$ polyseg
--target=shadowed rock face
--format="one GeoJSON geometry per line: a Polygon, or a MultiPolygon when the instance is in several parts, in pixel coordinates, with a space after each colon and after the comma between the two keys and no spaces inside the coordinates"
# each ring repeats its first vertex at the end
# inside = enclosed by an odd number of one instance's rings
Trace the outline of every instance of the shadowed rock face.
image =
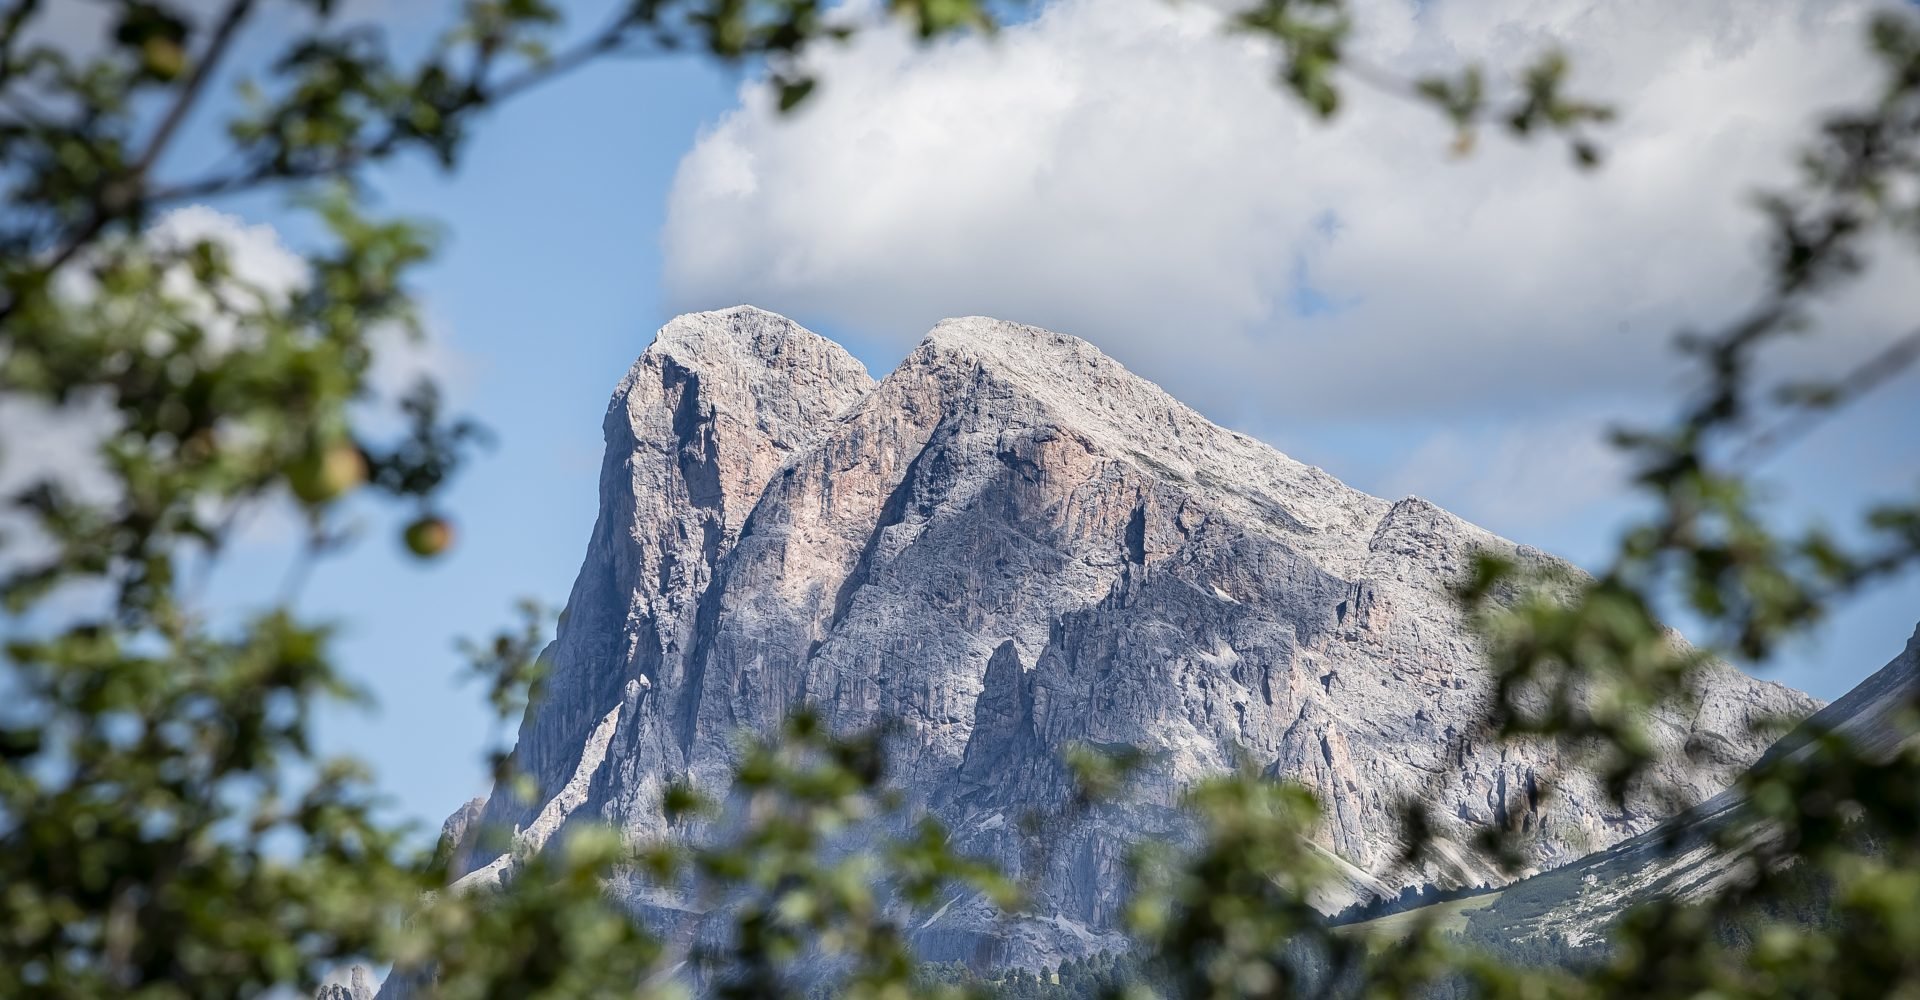
{"type": "MultiPolygon", "coordinates": [[[[1361,493],[1252,439],[1216,426],[1081,340],[981,317],[945,321],[879,384],[839,346],[764,311],[741,308],[674,319],[619,384],[608,411],[599,518],[550,656],[553,672],[522,725],[515,761],[541,788],[533,802],[496,794],[482,818],[536,849],[570,823],[609,822],[637,837],[673,835],[658,814],[662,787],[678,778],[723,791],[741,728],[766,731],[797,706],[812,705],[841,730],[899,721],[892,774],[913,808],[938,813],[962,846],[1037,879],[1040,917],[1000,922],[978,900],[958,899],[915,926],[926,957],[1037,964],[1112,945],[1127,846],[1141,836],[1180,835],[1179,791],[1246,753],[1272,773],[1314,786],[1329,810],[1319,845],[1344,862],[1352,888],[1327,906],[1412,881],[1494,878],[1490,870],[1393,872],[1397,802],[1417,795],[1462,830],[1504,821],[1531,833],[1532,864],[1549,867],[1647,829],[1669,810],[1651,799],[1620,811],[1556,748],[1498,746],[1472,736],[1492,685],[1478,645],[1447,594],[1478,546],[1544,561],[1416,497],[1393,503],[1361,493]],[[1156,754],[1132,801],[1073,815],[1060,755],[1073,742],[1139,746],[1156,754]]],[[[1812,708],[1805,696],[1725,669],[1712,672],[1696,711],[1656,720],[1670,758],[1659,776],[1694,802],[1715,792],[1763,749],[1748,721],[1812,708]],[[1721,749],[1703,764],[1679,752],[1691,740],[1721,749]]],[[[495,879],[511,861],[474,856],[468,880],[495,879]]]]}
{"type": "MultiPolygon", "coordinates": [[[[1643,834],[1622,841],[1561,868],[1539,874],[1508,887],[1496,904],[1473,914],[1469,921],[1491,938],[1515,940],[1555,935],[1578,947],[1598,943],[1620,916],[1634,907],[1661,898],[1701,901],[1746,878],[1754,861],[1751,846],[1769,841],[1775,831],[1769,825],[1756,825],[1744,846],[1726,852],[1715,847],[1716,838],[1736,824],[1752,823],[1742,790],[1732,787],[1643,834]]],[[[1901,653],[1852,690],[1814,714],[1766,751],[1763,761],[1807,753],[1810,742],[1823,733],[1844,737],[1869,759],[1890,760],[1916,733],[1904,717],[1920,696],[1920,626],[1916,628],[1901,653]]]]}

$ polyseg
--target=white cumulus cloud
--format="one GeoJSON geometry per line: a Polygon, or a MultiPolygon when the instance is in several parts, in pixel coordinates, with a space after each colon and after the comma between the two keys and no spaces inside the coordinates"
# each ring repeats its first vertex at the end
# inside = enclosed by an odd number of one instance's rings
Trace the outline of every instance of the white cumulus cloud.
{"type": "MultiPolygon", "coordinates": [[[[1863,4],[1817,0],[1765,2],[1365,0],[1355,50],[1371,64],[1409,75],[1471,59],[1513,69],[1555,44],[1574,58],[1573,93],[1613,102],[1624,117],[1602,133],[1606,167],[1583,175],[1556,145],[1488,139],[1463,162],[1447,157],[1448,130],[1430,109],[1358,86],[1331,126],[1313,120],[1274,86],[1272,53],[1251,40],[1224,35],[1216,7],[1149,0],[1057,0],[993,40],[959,40],[926,52],[885,31],[820,56],[823,90],[796,116],[781,118],[758,86],[702,135],[679,167],[664,232],[668,305],[691,310],[747,301],[904,348],[943,315],[987,313],[1082,335],[1218,418],[1296,421],[1358,402],[1380,415],[1574,405],[1589,407],[1644,391],[1675,327],[1720,320],[1755,293],[1757,220],[1749,195],[1791,178],[1791,152],[1825,110],[1869,92],[1863,4]]],[[[1835,314],[1844,343],[1830,353],[1856,357],[1894,332],[1920,269],[1883,267],[1835,314]]]]}

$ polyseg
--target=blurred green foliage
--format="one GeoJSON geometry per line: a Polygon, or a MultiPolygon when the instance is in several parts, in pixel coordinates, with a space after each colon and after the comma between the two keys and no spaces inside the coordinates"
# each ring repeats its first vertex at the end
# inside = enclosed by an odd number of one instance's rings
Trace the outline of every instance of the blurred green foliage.
{"type": "MultiPolygon", "coordinates": [[[[1443,934],[1429,923],[1392,942],[1336,933],[1307,902],[1328,875],[1311,794],[1243,770],[1191,790],[1199,844],[1144,852],[1129,918],[1142,954],[996,978],[913,962],[902,921],[950,891],[982,892],[1006,911],[1020,907],[1017,885],[950,850],[937,824],[905,821],[885,783],[884,734],[831,734],[806,714],[748,748],[725,804],[676,788],[666,798],[676,823],[716,822],[710,843],[631,844],[585,831],[523,859],[499,886],[448,888],[453,844],[428,845],[384,819],[367,773],[314,752],[309,723],[318,704],[360,698],[333,662],[330,625],[297,614],[298,581],[346,540],[339,509],[347,498],[405,507],[407,548],[428,559],[455,542],[436,497],[485,435],[443,412],[430,381],[383,395],[373,375],[384,344],[418,332],[409,276],[434,250],[430,226],[372,214],[359,193],[364,172],[396,157],[421,154],[451,169],[486,109],[598,58],[689,51],[766,70],[783,111],[815,91],[803,55],[870,25],[816,0],[635,0],[582,34],[540,0],[473,0],[417,59],[394,59],[375,23],[344,20],[329,0],[101,3],[102,38],[48,38],[45,4],[15,0],[0,15],[0,395],[96,428],[100,484],[49,477],[16,490],[0,578],[8,619],[0,712],[0,996],[238,998],[309,986],[343,961],[385,964],[433,995],[458,998],[671,995],[694,983],[726,996],[1126,995],[1855,996],[1920,992],[1920,754],[1871,757],[1832,737],[1754,770],[1742,819],[1721,836],[1753,853],[1748,879],[1700,904],[1657,903],[1624,919],[1604,953],[1562,966],[1443,934]],[[218,239],[165,239],[148,227],[170,205],[270,187],[285,188],[323,233],[288,287],[250,283],[218,239]],[[276,504],[297,508],[307,526],[287,592],[251,608],[207,608],[200,583],[245,518],[276,504]],[[733,915],[726,939],[679,950],[651,936],[605,889],[618,876],[695,888],[733,915]],[[224,105],[208,101],[266,7],[302,23],[224,105]],[[166,154],[189,119],[223,107],[228,148],[201,172],[178,172],[166,154]],[[889,817],[904,834],[873,843],[848,832],[889,817]]],[[[1490,735],[1587,745],[1621,794],[1642,780],[1652,752],[1638,724],[1656,706],[1684,702],[1705,656],[1760,661],[1844,597],[1909,564],[1920,549],[1920,506],[1883,504],[1848,536],[1772,531],[1750,477],[1768,454],[1920,353],[1920,332],[1906,334],[1864,368],[1829,383],[1763,386],[1763,352],[1811,327],[1813,299],[1840,292],[1872,253],[1920,239],[1920,32],[1910,11],[1877,17],[1868,42],[1883,86],[1873,100],[1833,115],[1806,150],[1802,184],[1766,197],[1771,285],[1749,313],[1681,342],[1701,379],[1697,397],[1671,426],[1620,433],[1655,512],[1627,534],[1612,565],[1591,579],[1540,579],[1487,559],[1461,596],[1491,639],[1501,684],[1490,735]],[[1675,642],[1656,613],[1677,603],[1711,628],[1698,648],[1675,642]]],[[[1610,109],[1566,95],[1567,60],[1549,52],[1498,88],[1482,66],[1406,81],[1347,52],[1354,12],[1340,0],[1264,0],[1232,15],[1231,27],[1271,44],[1280,81],[1317,115],[1335,116],[1353,83],[1433,105],[1468,152],[1480,127],[1562,137],[1580,166],[1596,166],[1610,109]]],[[[529,605],[523,625],[466,650],[503,721],[536,696],[546,616],[529,605]]],[[[970,0],[897,0],[883,11],[922,39],[993,28],[997,6],[970,0]]],[[[1128,757],[1078,752],[1069,763],[1090,800],[1125,794],[1128,757]]],[[[1428,849],[1431,827],[1409,804],[1408,858],[1428,849]]]]}

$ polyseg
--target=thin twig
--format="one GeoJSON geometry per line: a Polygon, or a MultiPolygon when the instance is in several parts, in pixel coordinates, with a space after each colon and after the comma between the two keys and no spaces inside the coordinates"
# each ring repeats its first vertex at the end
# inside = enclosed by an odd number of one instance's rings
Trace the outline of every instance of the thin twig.
{"type": "MultiPolygon", "coordinates": [[[[195,65],[174,103],[165,114],[143,152],[128,174],[110,181],[97,194],[85,221],[67,235],[58,248],[39,264],[39,274],[51,274],[60,269],[112,223],[141,201],[140,194],[146,182],[146,176],[192,109],[252,6],[254,0],[233,0],[218,23],[207,48],[195,65]]],[[[16,297],[0,303],[0,323],[10,318],[20,302],[16,297]]]]}
{"type": "Polygon", "coordinates": [[[1889,381],[1920,358],[1920,326],[1898,338],[1834,383],[1837,395],[1828,405],[1799,407],[1788,416],[1750,438],[1736,450],[1730,461],[1733,467],[1751,469],[1765,463],[1805,436],[1827,419],[1843,404],[1851,403],[1889,381]]]}
{"type": "Polygon", "coordinates": [[[249,13],[254,0],[232,0],[216,26],[207,48],[195,65],[173,104],[162,119],[133,168],[133,178],[137,183],[147,174],[190,113],[249,13]]]}
{"type": "MultiPolygon", "coordinates": [[[[343,174],[365,163],[382,159],[396,150],[408,133],[394,125],[370,143],[341,151],[336,157],[316,166],[280,171],[269,161],[250,168],[155,189],[149,194],[149,204],[160,205],[228,194],[272,183],[289,183],[343,174]]],[[[473,106],[495,103],[518,95],[590,63],[595,58],[616,53],[631,41],[626,36],[634,23],[623,18],[569,51],[493,85],[476,82],[473,106]]]]}

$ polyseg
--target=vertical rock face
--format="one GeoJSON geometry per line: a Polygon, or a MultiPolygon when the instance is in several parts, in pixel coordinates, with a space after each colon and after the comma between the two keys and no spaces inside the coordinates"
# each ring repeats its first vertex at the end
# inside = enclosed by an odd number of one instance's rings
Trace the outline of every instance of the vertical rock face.
{"type": "Polygon", "coordinates": [[[446,819],[442,827],[440,842],[447,855],[448,863],[451,868],[464,872],[471,867],[470,861],[475,852],[484,849],[479,837],[481,830],[479,822],[485,813],[487,799],[477,797],[468,801],[446,819]]]}
{"type": "Polygon", "coordinates": [[[600,478],[600,511],[556,641],[547,652],[552,671],[521,726],[514,765],[539,781],[543,795],[533,802],[495,794],[481,822],[538,847],[575,814],[620,816],[637,834],[658,830],[658,793],[664,778],[683,772],[698,716],[704,664],[702,626],[718,608],[702,604],[718,567],[736,545],[767,481],[796,456],[816,446],[840,414],[871,391],[873,383],[862,366],[841,348],[775,315],[749,308],[680,317],[665,327],[617,386],[602,426],[607,446],[600,478]]]}
{"type": "Polygon", "coordinates": [[[365,966],[353,965],[328,977],[328,981],[321,983],[315,994],[315,1000],[374,1000],[375,994],[374,984],[365,966]]]}
{"type": "MultiPolygon", "coordinates": [[[[522,725],[516,762],[542,789],[533,802],[496,794],[483,817],[535,849],[571,822],[611,823],[637,837],[670,835],[658,813],[662,785],[683,777],[713,793],[724,789],[739,729],[766,730],[804,704],[841,729],[900,722],[893,775],[913,807],[941,815],[962,846],[1036,878],[1040,915],[997,922],[977,900],[954,900],[916,928],[927,957],[1034,964],[1113,944],[1127,846],[1142,836],[1178,835],[1180,790],[1248,753],[1275,775],[1312,784],[1329,809],[1319,845],[1345,864],[1355,893],[1399,890],[1379,882],[1395,855],[1396,803],[1413,795],[1462,828],[1509,822],[1529,832],[1533,864],[1549,866],[1647,829],[1666,811],[1653,801],[1612,808],[1595,781],[1550,747],[1506,748],[1472,738],[1491,688],[1482,653],[1447,593],[1479,547],[1545,561],[1415,497],[1392,503],[1359,492],[1252,439],[1216,426],[1081,340],[981,317],[946,321],[879,384],[839,347],[769,313],[743,308],[674,319],[621,382],[607,414],[600,516],[550,657],[554,670],[522,725]],[[1133,802],[1073,814],[1060,756],[1074,742],[1142,747],[1155,755],[1133,802]]],[[[1661,777],[1696,800],[1712,794],[1762,749],[1747,720],[1811,709],[1808,698],[1728,669],[1712,674],[1696,712],[1655,720],[1669,757],[1661,777]],[[1679,752],[1692,740],[1722,750],[1703,765],[1679,752]]],[[[1396,874],[1395,881],[1494,877],[1471,869],[1396,874]]],[[[475,879],[494,877],[511,856],[470,859],[475,879]]]]}

